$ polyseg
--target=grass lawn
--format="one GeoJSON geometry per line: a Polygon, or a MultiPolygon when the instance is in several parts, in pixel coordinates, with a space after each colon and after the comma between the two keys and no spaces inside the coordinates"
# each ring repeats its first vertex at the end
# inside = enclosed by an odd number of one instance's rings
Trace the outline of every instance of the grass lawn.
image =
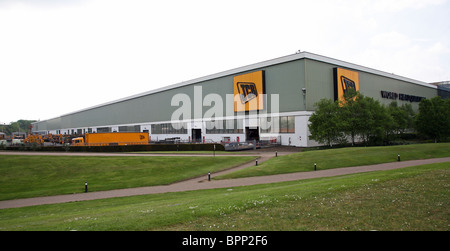
{"type": "Polygon", "coordinates": [[[445,157],[450,157],[450,143],[431,143],[429,144],[424,144],[372,147],[353,147],[311,151],[307,151],[273,158],[256,166],[244,169],[238,171],[214,178],[215,179],[225,179],[268,175],[286,173],[309,171],[314,171],[314,163],[317,163],[317,169],[321,170],[328,169],[364,165],[377,164],[397,161],[397,155],[400,154],[401,160],[411,160],[432,158],[445,157]]]}
{"type": "Polygon", "coordinates": [[[202,155],[209,155],[213,156],[214,154],[217,155],[223,155],[248,154],[248,155],[252,154],[244,151],[235,151],[237,152],[229,151],[215,151],[215,154],[214,151],[140,151],[138,152],[131,152],[129,153],[138,154],[169,154],[174,155],[172,154],[177,154],[184,155],[182,154],[202,155]]]}
{"type": "Polygon", "coordinates": [[[127,197],[10,209],[0,209],[0,230],[181,230],[370,230],[450,230],[450,188],[450,163],[440,163],[393,170],[289,182],[241,187],[127,197]]]}
{"type": "Polygon", "coordinates": [[[254,157],[227,156],[173,157],[169,156],[165,157],[154,156],[148,157],[105,157],[53,156],[12,156],[0,155],[0,200],[77,193],[84,193],[84,182],[88,181],[89,192],[96,191],[135,187],[167,184],[202,175],[219,170],[229,168],[254,159],[254,157]]]}

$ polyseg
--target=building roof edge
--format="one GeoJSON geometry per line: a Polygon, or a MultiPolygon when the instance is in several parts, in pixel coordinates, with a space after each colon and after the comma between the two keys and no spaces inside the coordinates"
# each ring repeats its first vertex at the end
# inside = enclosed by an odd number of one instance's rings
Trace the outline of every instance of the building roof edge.
{"type": "Polygon", "coordinates": [[[117,103],[165,91],[198,83],[234,74],[242,72],[254,70],[260,68],[302,59],[309,59],[331,64],[338,66],[379,75],[390,78],[408,82],[427,87],[437,89],[437,86],[420,81],[385,72],[371,68],[352,63],[316,54],[304,51],[293,54],[272,59],[228,70],[182,82],[170,85],[145,92],[104,103],[61,115],[57,117],[39,121],[34,123],[46,121],[66,116],[93,109],[117,103]]]}

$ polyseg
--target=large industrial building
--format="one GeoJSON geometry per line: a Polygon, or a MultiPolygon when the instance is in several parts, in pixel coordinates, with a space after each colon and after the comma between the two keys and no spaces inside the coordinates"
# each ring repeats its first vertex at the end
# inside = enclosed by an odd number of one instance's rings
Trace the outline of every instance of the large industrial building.
{"type": "Polygon", "coordinates": [[[170,138],[178,138],[182,141],[201,142],[216,142],[264,140],[271,140],[286,145],[306,147],[318,144],[309,138],[308,121],[315,108],[314,104],[324,98],[339,100],[348,88],[356,89],[366,96],[375,98],[386,105],[395,100],[399,105],[410,103],[416,111],[422,98],[432,98],[438,95],[438,86],[331,58],[306,52],[294,54],[214,74],[91,107],[54,118],[33,123],[33,132],[44,134],[75,134],[109,132],[148,132],[151,141],[158,141],[170,138]]]}

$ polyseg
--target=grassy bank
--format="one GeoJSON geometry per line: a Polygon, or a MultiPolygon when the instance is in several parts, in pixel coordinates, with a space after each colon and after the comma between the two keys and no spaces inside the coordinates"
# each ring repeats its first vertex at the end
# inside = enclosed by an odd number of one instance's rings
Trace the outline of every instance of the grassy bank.
{"type": "Polygon", "coordinates": [[[268,175],[286,173],[310,171],[314,170],[314,163],[317,163],[317,169],[322,170],[343,167],[377,164],[397,161],[397,157],[399,153],[402,161],[409,160],[423,159],[443,157],[450,157],[450,143],[431,143],[429,144],[403,145],[396,146],[368,147],[353,147],[302,152],[273,158],[259,165],[248,168],[215,178],[216,179],[225,179],[268,175]]]}
{"type": "Polygon", "coordinates": [[[161,157],[157,156],[147,157],[90,157],[68,156],[11,156],[1,155],[0,160],[0,200],[77,193],[84,192],[84,182],[88,181],[89,191],[97,191],[135,187],[167,184],[202,175],[219,170],[225,169],[254,159],[254,157],[229,157],[225,156],[207,157],[161,157]]]}
{"type": "Polygon", "coordinates": [[[393,170],[281,183],[231,188],[139,196],[20,208],[0,210],[0,230],[189,230],[378,230],[438,230],[449,231],[449,201],[450,167],[448,162],[393,170]]]}

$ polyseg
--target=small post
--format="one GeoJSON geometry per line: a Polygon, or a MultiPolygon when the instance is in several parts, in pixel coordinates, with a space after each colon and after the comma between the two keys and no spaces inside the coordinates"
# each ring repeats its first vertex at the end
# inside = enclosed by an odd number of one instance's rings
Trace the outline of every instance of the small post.
{"type": "Polygon", "coordinates": [[[256,159],[256,166],[258,166],[258,159],[256,159]]]}
{"type": "Polygon", "coordinates": [[[314,170],[315,172],[317,168],[316,167],[316,163],[314,163],[314,170]]]}
{"type": "Polygon", "coordinates": [[[216,146],[214,143],[214,150],[213,155],[215,158],[215,154],[216,146]]]}
{"type": "Polygon", "coordinates": [[[85,193],[89,192],[88,191],[88,184],[86,180],[85,182],[85,193]]]}
{"type": "Polygon", "coordinates": [[[208,181],[212,180],[211,179],[211,174],[212,173],[208,172],[208,181]]]}
{"type": "Polygon", "coordinates": [[[398,161],[400,162],[401,161],[400,158],[400,154],[398,154],[398,161]]]}
{"type": "Polygon", "coordinates": [[[278,154],[277,155],[277,150],[275,156],[276,158],[278,154]]]}

